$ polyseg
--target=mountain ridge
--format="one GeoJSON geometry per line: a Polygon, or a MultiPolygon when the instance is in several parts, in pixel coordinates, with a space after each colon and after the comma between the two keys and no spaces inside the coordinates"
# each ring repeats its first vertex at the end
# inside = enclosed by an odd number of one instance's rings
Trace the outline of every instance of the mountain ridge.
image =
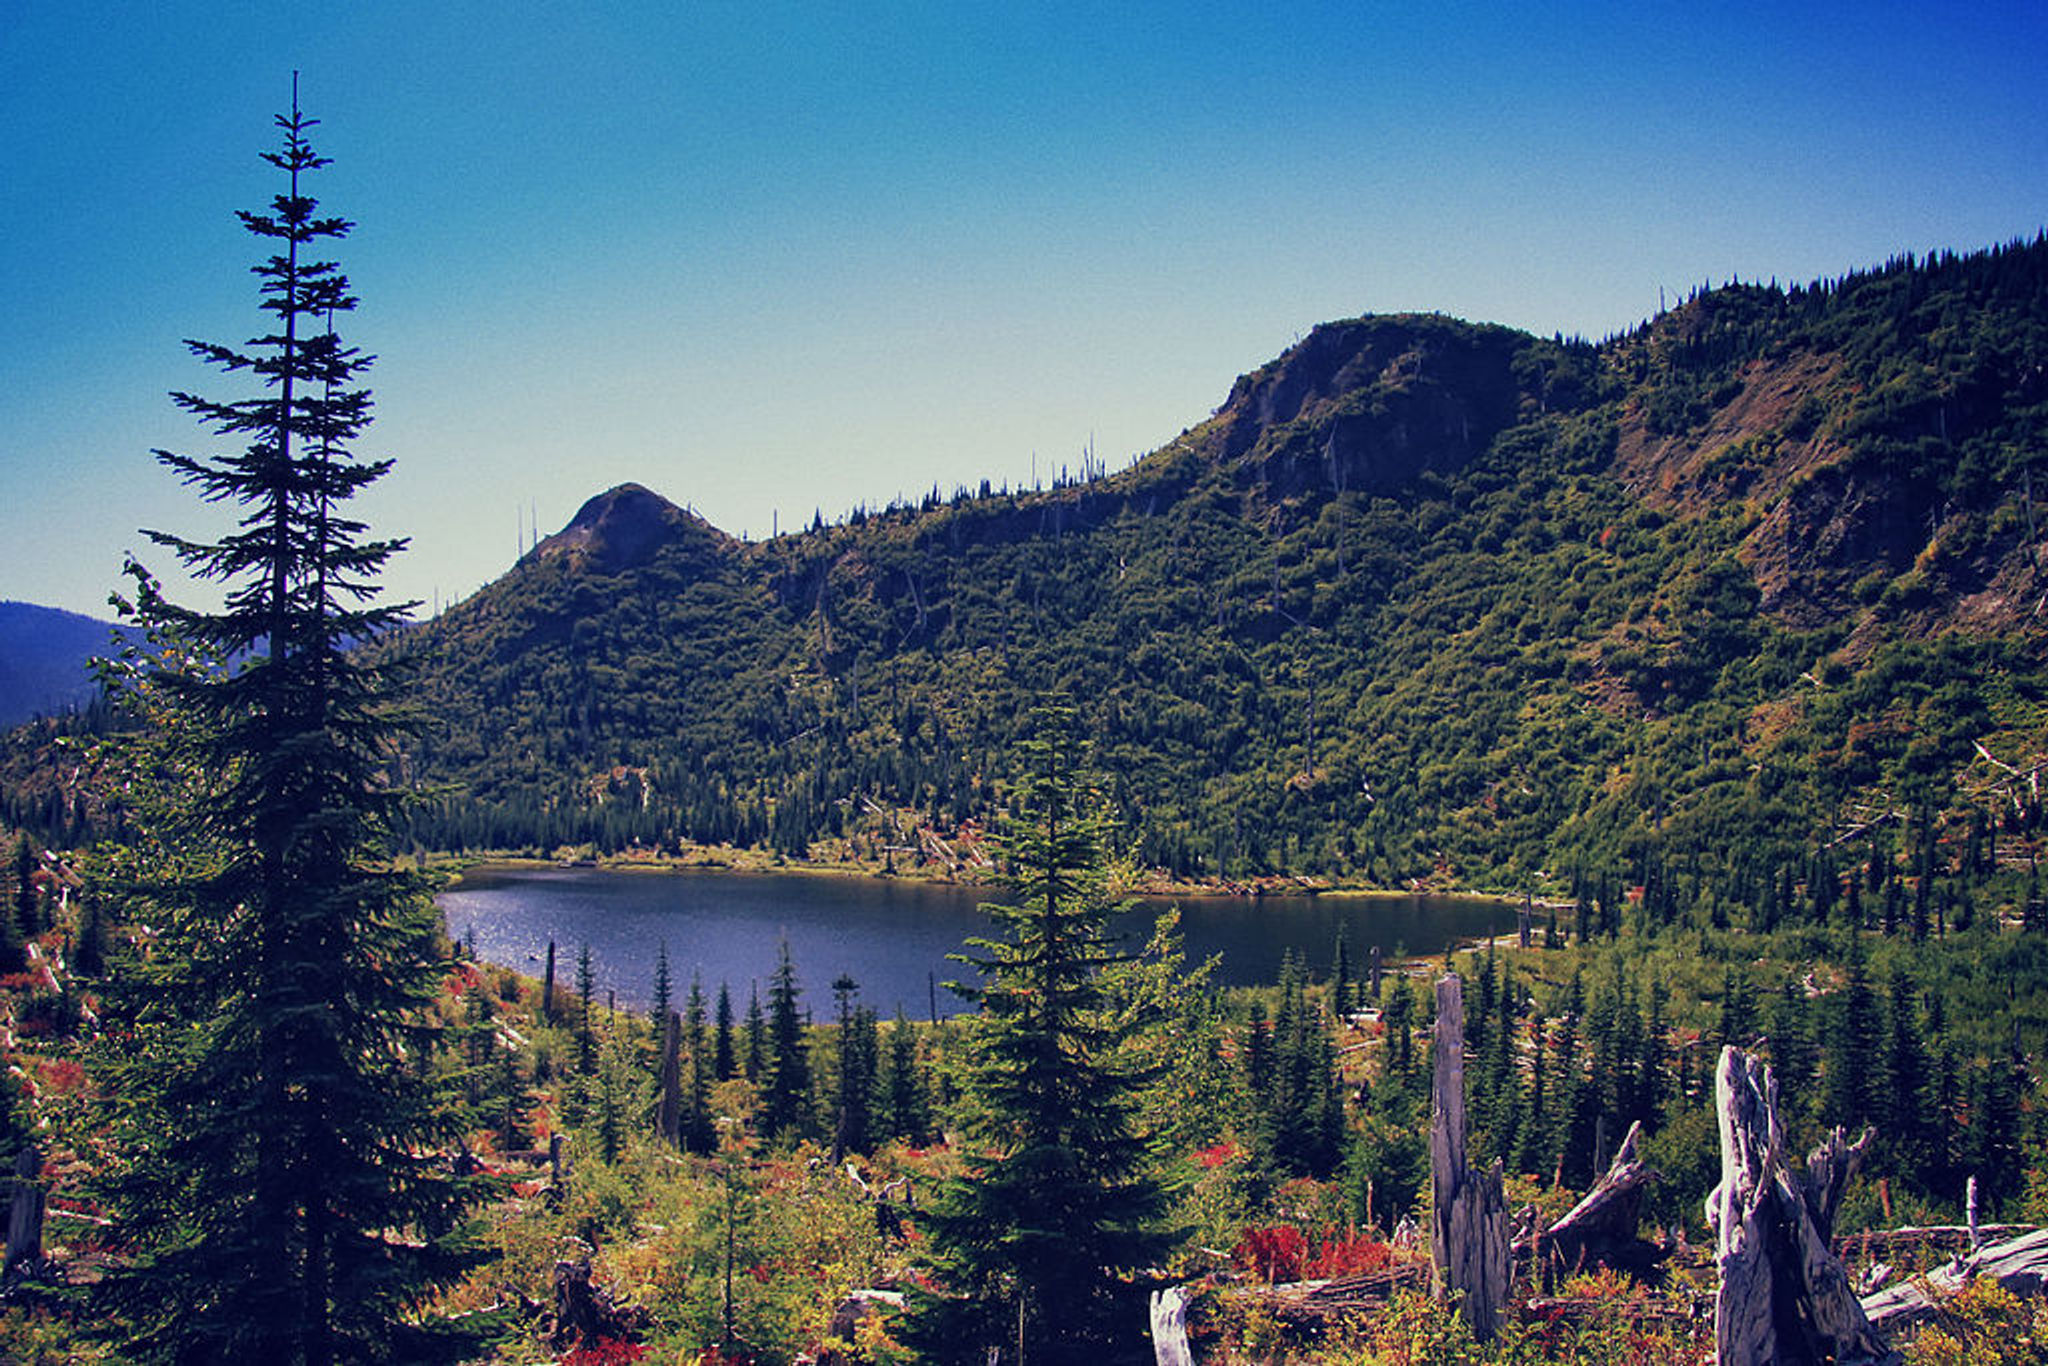
{"type": "Polygon", "coordinates": [[[1765,843],[1828,838],[1831,808],[1879,789],[1939,803],[1976,745],[2039,740],[2040,547],[2030,485],[2048,438],[2048,246],[2038,239],[1968,256],[1929,256],[1794,290],[1739,285],[1703,292],[1630,333],[1596,345],[1415,313],[1326,324],[1234,384],[1217,413],[1127,469],[1031,490],[926,497],[760,542],[738,542],[637,484],[602,493],[502,579],[410,636],[445,731],[417,756],[421,772],[470,783],[469,815],[424,823],[422,838],[456,844],[732,842],[873,852],[906,837],[873,813],[939,831],[999,806],[1018,720],[1035,693],[1063,689],[1080,701],[1139,857],[1193,876],[1311,871],[1378,883],[1445,875],[1513,884],[1576,859],[1613,862],[1732,821],[1765,843]],[[1914,651],[1939,703],[1805,696],[1801,676],[1870,686],[1914,651]]]}

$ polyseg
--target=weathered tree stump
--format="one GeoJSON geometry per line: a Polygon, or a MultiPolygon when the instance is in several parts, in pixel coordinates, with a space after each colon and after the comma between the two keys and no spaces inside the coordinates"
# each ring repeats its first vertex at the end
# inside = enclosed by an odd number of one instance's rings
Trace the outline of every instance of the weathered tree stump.
{"type": "Polygon", "coordinates": [[[1153,1291],[1149,1301],[1150,1335],[1154,1350],[1155,1366],[1193,1366],[1193,1359],[1186,1329],[1187,1291],[1182,1287],[1175,1286],[1153,1291]]]}
{"type": "Polygon", "coordinates": [[[1764,1366],[1769,1363],[1897,1361],[1854,1294],[1846,1268],[1828,1245],[1840,1195],[1867,1147],[1870,1133],[1850,1145],[1838,1128],[1809,1158],[1804,1177],[1795,1176],[1786,1160],[1772,1072],[1761,1060],[1731,1046],[1724,1047],[1717,1071],[1716,1104],[1722,1153],[1722,1179],[1706,1202],[1707,1222],[1717,1233],[1716,1267],[1720,1278],[1714,1309],[1718,1366],[1764,1366]]]}
{"type": "Polygon", "coordinates": [[[1506,1299],[1510,1266],[1508,1218],[1503,1189],[1503,1168],[1498,1158],[1484,1175],[1473,1171],[1468,1165],[1464,1085],[1464,1035],[1461,979],[1449,973],[1436,983],[1437,1018],[1435,1026],[1430,1147],[1433,1186],[1431,1242],[1434,1293],[1461,1292],[1460,1311],[1478,1340],[1487,1341],[1496,1333],[1506,1299]]]}
{"type": "Polygon", "coordinates": [[[1517,1236],[1511,1251],[1519,1258],[1542,1254],[1546,1266],[1576,1267],[1590,1261],[1607,1265],[1643,1260],[1637,1230],[1644,1188],[1660,1174],[1643,1163],[1638,1153],[1641,1122],[1632,1123],[1606,1172],[1571,1210],[1543,1230],[1530,1229],[1517,1236]]]}
{"type": "Polygon", "coordinates": [[[549,1343],[558,1349],[570,1347],[593,1347],[603,1339],[631,1343],[652,1324],[652,1316],[643,1306],[617,1304],[608,1288],[594,1284],[590,1251],[586,1246],[579,1255],[557,1261],[552,1272],[553,1306],[546,1334],[549,1343]]]}
{"type": "Polygon", "coordinates": [[[870,1358],[858,1348],[857,1340],[863,1321],[903,1309],[904,1297],[900,1292],[872,1289],[855,1289],[850,1291],[835,1309],[827,1329],[828,1343],[815,1355],[816,1366],[853,1366],[870,1358]]]}

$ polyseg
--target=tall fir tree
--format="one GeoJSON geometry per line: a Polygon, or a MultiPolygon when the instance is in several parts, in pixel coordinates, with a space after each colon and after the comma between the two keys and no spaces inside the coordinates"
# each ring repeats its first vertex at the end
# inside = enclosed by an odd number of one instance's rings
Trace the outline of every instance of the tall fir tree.
{"type": "Polygon", "coordinates": [[[729,987],[722,981],[718,993],[714,1021],[715,1040],[714,1045],[714,1078],[720,1082],[732,1079],[737,1069],[734,1032],[735,1028],[734,1014],[729,987]]]}
{"type": "Polygon", "coordinates": [[[767,1028],[767,1071],[762,1100],[762,1130],[773,1139],[801,1138],[809,1128],[812,1092],[809,1059],[800,1007],[801,992],[786,938],[780,945],[777,969],[770,983],[767,1028]]]}
{"type": "Polygon", "coordinates": [[[392,744],[408,725],[389,670],[349,650],[399,624],[405,608],[377,604],[377,573],[402,542],[372,540],[341,508],[390,466],[348,453],[370,419],[370,394],[358,384],[371,359],[341,342],[333,321],[356,306],[341,271],[317,253],[351,225],[319,213],[303,182],[322,165],[295,97],[279,150],[262,155],[288,182],[267,212],[239,215],[272,252],[255,270],[270,330],[241,347],[187,342],[200,360],[261,382],[257,395],[225,403],[180,392],[173,402],[240,450],[198,457],[155,452],[202,499],[240,509],[235,528],[213,542],[146,533],[224,595],[217,612],[174,606],[139,565],[132,611],[166,649],[131,656],[126,694],[151,723],[136,734],[131,770],[150,790],[138,803],[133,841],[101,865],[122,913],[156,932],[106,996],[121,1044],[98,1057],[116,1163],[105,1184],[127,1252],[99,1289],[136,1357],[149,1360],[305,1363],[408,1355],[399,1315],[457,1263],[450,1234],[470,1184],[450,1177],[440,1154],[459,1138],[460,1104],[422,1080],[437,1039],[428,1015],[443,963],[427,882],[389,858],[393,825],[407,799],[388,780],[392,744]]]}
{"type": "Polygon", "coordinates": [[[716,1130],[709,1092],[713,1081],[706,1001],[699,978],[693,976],[683,1016],[683,1044],[688,1049],[687,1072],[681,1119],[681,1144],[689,1151],[708,1154],[716,1147],[716,1130]]]}
{"type": "Polygon", "coordinates": [[[1015,1360],[1102,1361],[1148,1357],[1140,1304],[1131,1303],[1130,1272],[1155,1264],[1169,1242],[1163,1224],[1165,1197],[1135,1126],[1132,1100],[1144,1083],[1125,1046],[1140,1020],[1106,1009],[1100,974],[1125,957],[1111,937],[1118,910],[1107,889],[1106,816],[1088,772],[1072,705],[1055,700],[1034,712],[1031,738],[1023,743],[1018,817],[1003,839],[1015,903],[987,905],[1004,937],[974,940],[961,959],[981,972],[979,984],[954,986],[979,1009],[965,1024],[967,1097],[973,1148],[969,1177],[949,1183],[925,1219],[939,1294],[921,1298],[912,1328],[934,1360],[983,1362],[992,1348],[1015,1360]]]}
{"type": "Polygon", "coordinates": [[[884,1107],[885,1135],[916,1145],[925,1142],[931,1127],[930,1089],[919,1062],[915,1032],[900,1008],[890,1027],[886,1051],[883,1056],[879,1089],[884,1107]]]}
{"type": "Polygon", "coordinates": [[[750,999],[745,1019],[744,1034],[743,1072],[747,1080],[759,1084],[764,1080],[767,1068],[766,1053],[766,1023],[757,985],[750,985],[750,999]]]}

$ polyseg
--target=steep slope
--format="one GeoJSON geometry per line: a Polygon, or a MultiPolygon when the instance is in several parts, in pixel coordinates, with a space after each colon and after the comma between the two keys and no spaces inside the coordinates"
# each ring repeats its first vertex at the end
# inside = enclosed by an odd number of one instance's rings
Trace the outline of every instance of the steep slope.
{"type": "Polygon", "coordinates": [[[88,659],[113,652],[114,625],[76,613],[19,602],[0,602],[0,729],[17,725],[35,715],[52,715],[89,706],[97,691],[87,666],[88,659]]]}
{"type": "Polygon", "coordinates": [[[2042,745],[2041,565],[2031,483],[2048,447],[2048,243],[1908,262],[1802,290],[1729,286],[1599,347],[1415,315],[1331,324],[1236,385],[1215,417],[1123,473],[1043,490],[929,500],[762,543],[739,544],[634,485],[601,495],[504,578],[411,637],[443,728],[421,772],[468,782],[469,796],[420,828],[427,840],[485,845],[734,839],[798,852],[831,836],[874,850],[907,840],[900,810],[941,829],[997,803],[1018,718],[1041,690],[1071,691],[1094,728],[1116,801],[1146,860],[1205,877],[1307,871],[1385,882],[1433,875],[1503,883],[1581,863],[1620,868],[1683,847],[1778,862],[1833,834],[1855,802],[1967,814],[1958,780],[1981,744],[2008,761],[2042,745]]]}

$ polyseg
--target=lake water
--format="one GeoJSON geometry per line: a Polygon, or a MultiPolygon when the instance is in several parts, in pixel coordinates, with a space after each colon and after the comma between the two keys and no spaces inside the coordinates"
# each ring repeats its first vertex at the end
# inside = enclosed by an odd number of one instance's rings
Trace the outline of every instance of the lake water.
{"type": "MultiPolygon", "coordinates": [[[[708,870],[618,872],[584,869],[479,869],[439,897],[452,936],[473,936],[479,957],[539,975],[550,938],[558,945],[558,981],[572,984],[578,946],[589,944],[600,991],[615,991],[621,1005],[645,1006],[651,997],[657,951],[665,942],[679,1001],[696,975],[713,1001],[720,982],[730,985],[736,1012],[744,1012],[750,987],[765,989],[785,937],[807,1002],[818,1019],[830,1014],[830,981],[844,973],[859,982],[862,1000],[887,1018],[899,1008],[912,1017],[957,1014],[965,1005],[942,985],[971,971],[946,957],[971,937],[994,935],[992,921],[977,907],[1001,894],[992,890],[893,880],[794,874],[738,874],[708,870]]],[[[1439,955],[1448,942],[1508,931],[1516,921],[1513,907],[1474,898],[1419,896],[1392,898],[1272,896],[1260,898],[1197,897],[1178,901],[1190,962],[1221,954],[1217,980],[1234,986],[1275,982],[1284,951],[1303,956],[1318,979],[1328,975],[1340,920],[1359,975],[1373,943],[1387,954],[1439,955]]],[[[1140,900],[1125,921],[1126,934],[1141,943],[1166,901],[1140,900]]]]}

